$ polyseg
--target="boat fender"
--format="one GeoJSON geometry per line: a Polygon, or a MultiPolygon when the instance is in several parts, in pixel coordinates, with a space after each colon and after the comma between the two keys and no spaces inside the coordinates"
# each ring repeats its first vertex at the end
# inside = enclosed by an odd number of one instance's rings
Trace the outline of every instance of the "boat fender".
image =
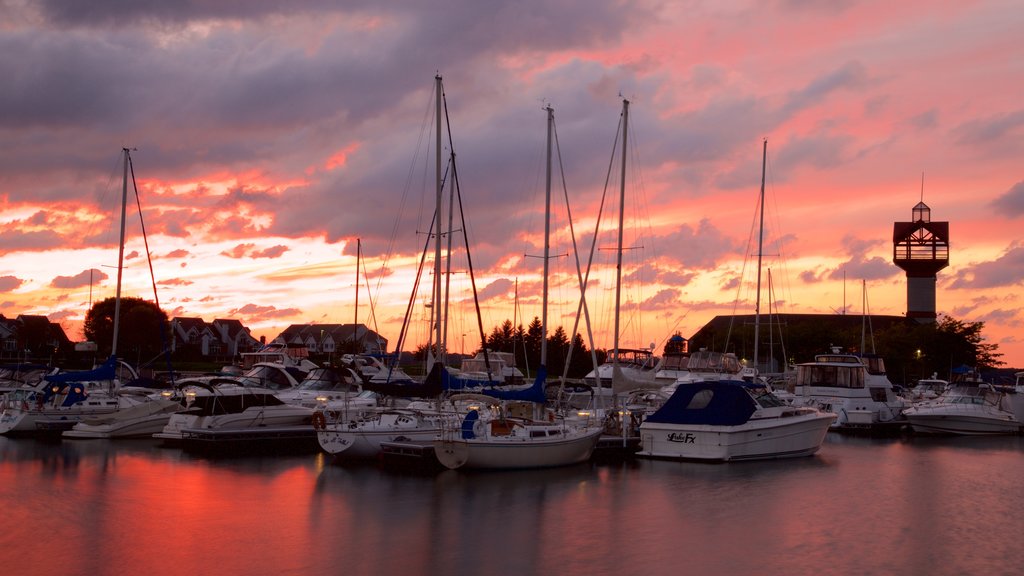
{"type": "Polygon", "coordinates": [[[319,430],[324,430],[326,427],[326,418],[322,411],[317,411],[313,413],[311,418],[314,429],[319,430]]]}

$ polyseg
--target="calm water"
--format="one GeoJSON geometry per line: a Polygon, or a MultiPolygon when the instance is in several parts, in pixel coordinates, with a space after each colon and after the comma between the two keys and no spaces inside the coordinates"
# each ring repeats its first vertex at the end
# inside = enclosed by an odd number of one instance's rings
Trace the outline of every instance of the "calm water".
{"type": "Polygon", "coordinates": [[[830,435],[818,456],[758,463],[706,464],[646,461],[539,471],[474,473],[448,471],[430,476],[395,473],[372,466],[335,466],[319,455],[214,459],[192,456],[145,441],[84,440],[57,442],[0,438],[0,571],[11,575],[316,574],[617,575],[640,574],[1020,574],[1024,566],[1024,438],[864,439],[830,435]]]}

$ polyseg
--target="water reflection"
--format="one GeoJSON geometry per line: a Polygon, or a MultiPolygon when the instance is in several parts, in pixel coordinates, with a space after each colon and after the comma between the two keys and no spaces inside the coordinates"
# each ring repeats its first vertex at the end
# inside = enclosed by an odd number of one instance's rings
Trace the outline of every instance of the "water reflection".
{"type": "Polygon", "coordinates": [[[319,454],[222,459],[193,456],[146,441],[77,441],[53,442],[0,438],[0,493],[8,529],[0,532],[0,565],[10,574],[308,574],[312,573],[403,574],[552,573],[556,574],[709,573],[1015,573],[1024,559],[1014,536],[1024,528],[1017,512],[1024,501],[1017,484],[1024,475],[1024,439],[1017,437],[958,439],[925,438],[883,439],[831,437],[813,458],[733,464],[711,464],[647,461],[516,472],[442,472],[432,475],[392,473],[372,465],[338,467],[319,454]]]}

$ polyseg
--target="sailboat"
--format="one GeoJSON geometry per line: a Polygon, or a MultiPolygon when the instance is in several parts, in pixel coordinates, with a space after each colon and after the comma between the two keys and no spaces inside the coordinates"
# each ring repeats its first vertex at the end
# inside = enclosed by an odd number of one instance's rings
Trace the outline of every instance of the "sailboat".
{"type": "MultiPolygon", "coordinates": [[[[590,458],[603,431],[603,426],[584,421],[573,421],[558,416],[544,404],[544,399],[535,401],[506,400],[486,410],[469,410],[458,426],[445,426],[439,438],[434,441],[435,455],[440,463],[450,469],[516,469],[563,466],[584,462],[590,458]]],[[[541,327],[541,357],[534,388],[542,391],[547,369],[547,320],[551,187],[552,139],[554,125],[554,111],[549,105],[545,108],[547,115],[547,161],[543,287],[541,327]]]]}
{"type": "Polygon", "coordinates": [[[130,158],[129,149],[123,148],[124,170],[120,219],[120,242],[117,283],[113,324],[113,341],[111,355],[105,362],[92,370],[61,372],[44,376],[35,386],[15,390],[7,394],[0,417],[0,434],[11,435],[49,433],[61,434],[83,419],[107,416],[121,410],[149,402],[153,399],[145,395],[120,394],[121,380],[118,373],[122,366],[117,357],[117,351],[121,296],[121,282],[123,268],[127,198],[130,158]]]}
{"type": "MultiPolygon", "coordinates": [[[[445,420],[459,418],[454,405],[442,406],[437,402],[409,400],[402,408],[384,407],[362,414],[324,406],[314,412],[313,423],[321,449],[337,459],[371,459],[381,456],[384,444],[397,442],[429,444],[440,433],[445,420]]],[[[450,386],[451,375],[443,367],[443,333],[440,304],[433,307],[437,347],[440,357],[431,367],[422,384],[402,383],[389,379],[384,382],[365,382],[362,387],[393,398],[437,398],[450,386]]],[[[439,302],[441,290],[441,240],[443,188],[442,173],[442,109],[443,91],[442,78],[438,75],[435,80],[436,130],[436,206],[432,234],[435,239],[434,284],[434,300],[439,302]]],[[[424,244],[424,260],[429,244],[424,244]]],[[[402,348],[400,336],[398,347],[402,348]]]]}
{"type": "MultiPolygon", "coordinates": [[[[642,457],[687,460],[725,461],[771,459],[813,455],[818,451],[836,415],[810,407],[794,407],[775,395],[766,383],[723,374],[721,378],[676,381],[672,395],[640,424],[641,448],[636,454],[642,457]]],[[[762,172],[761,197],[762,226],[763,231],[763,202],[767,143],[765,139],[762,172]]],[[[755,361],[756,365],[760,306],[759,295],[756,306],[755,339],[755,361]]],[[[759,239],[758,288],[760,293],[760,258],[761,248],[759,239]]]]}

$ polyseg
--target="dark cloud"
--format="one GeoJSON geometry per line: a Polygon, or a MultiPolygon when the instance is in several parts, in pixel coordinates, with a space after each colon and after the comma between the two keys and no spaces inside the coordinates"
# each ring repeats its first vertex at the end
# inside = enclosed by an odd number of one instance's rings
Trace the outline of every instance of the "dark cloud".
{"type": "Polygon", "coordinates": [[[249,322],[258,322],[262,321],[296,317],[301,314],[301,310],[297,308],[289,308],[279,309],[273,306],[266,306],[254,304],[248,304],[239,308],[233,309],[228,312],[227,317],[239,318],[249,322]]]}
{"type": "Polygon", "coordinates": [[[264,258],[271,259],[278,258],[290,249],[286,246],[282,245],[276,245],[271,247],[260,250],[253,251],[250,255],[251,258],[264,258]]]}
{"type": "Polygon", "coordinates": [[[64,245],[63,241],[60,235],[52,230],[34,231],[25,232],[15,229],[8,228],[0,233],[0,256],[17,251],[34,251],[58,248],[64,245]]]}
{"type": "Polygon", "coordinates": [[[1007,191],[991,202],[991,206],[995,210],[997,214],[1004,217],[1013,218],[1024,214],[1024,181],[1016,183],[1007,191]]]}
{"type": "Polygon", "coordinates": [[[9,292],[14,290],[21,286],[25,281],[9,274],[5,276],[0,276],[0,292],[9,292]]]}
{"type": "Polygon", "coordinates": [[[973,147],[1016,144],[1020,139],[1020,129],[1024,124],[1024,109],[973,120],[961,124],[951,131],[957,144],[973,147]]]}
{"type": "Polygon", "coordinates": [[[810,107],[821,105],[824,99],[833,92],[843,89],[849,89],[861,87],[868,82],[868,73],[864,64],[858,61],[849,61],[833,71],[828,72],[814,79],[802,88],[789,94],[781,109],[781,114],[786,117],[810,107]]]}
{"type": "Polygon", "coordinates": [[[993,261],[974,263],[957,270],[954,279],[948,286],[952,289],[970,289],[1003,287],[1020,285],[1024,278],[1024,246],[1013,244],[1002,255],[993,261]]]}
{"type": "Polygon", "coordinates": [[[837,280],[847,279],[851,281],[858,280],[880,280],[894,277],[902,272],[889,260],[877,256],[868,258],[858,255],[837,267],[828,275],[828,279],[837,280]]]}
{"type": "Polygon", "coordinates": [[[494,281],[485,286],[478,291],[478,296],[480,301],[486,301],[495,298],[504,298],[513,293],[516,287],[515,281],[505,278],[494,281]]]}
{"type": "Polygon", "coordinates": [[[222,251],[221,255],[236,259],[245,258],[262,258],[273,259],[279,257],[289,250],[288,246],[278,245],[262,249],[258,249],[254,243],[242,243],[229,250],[222,251]]]}
{"type": "Polygon", "coordinates": [[[185,258],[189,256],[190,252],[184,249],[176,249],[164,255],[163,258],[176,259],[185,258]]]}
{"type": "Polygon", "coordinates": [[[96,269],[90,269],[73,276],[58,276],[53,279],[50,284],[52,287],[62,289],[71,289],[89,286],[93,284],[97,284],[109,278],[107,274],[100,270],[96,269]]]}

